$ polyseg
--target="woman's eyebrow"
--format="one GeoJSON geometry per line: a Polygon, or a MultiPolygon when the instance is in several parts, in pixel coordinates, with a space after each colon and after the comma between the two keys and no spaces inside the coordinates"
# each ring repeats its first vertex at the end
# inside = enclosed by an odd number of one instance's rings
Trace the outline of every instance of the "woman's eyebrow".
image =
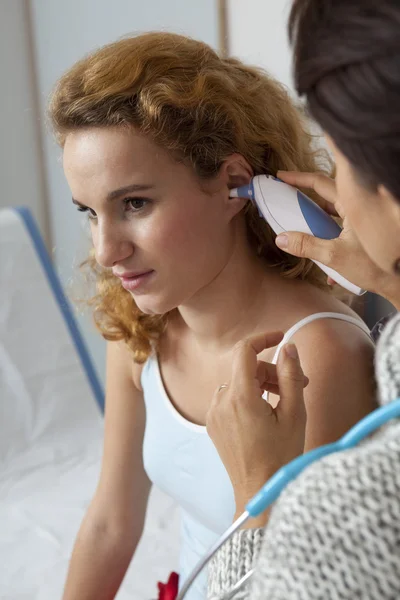
{"type": "Polygon", "coordinates": [[[107,200],[112,200],[123,195],[127,193],[133,192],[146,191],[154,188],[154,185],[144,184],[133,184],[128,186],[117,189],[111,192],[107,196],[107,200]]]}
{"type": "MultiPolygon", "coordinates": [[[[125,194],[133,192],[147,191],[153,189],[155,185],[145,184],[134,184],[119,188],[108,193],[106,198],[107,202],[113,200],[125,194]]],[[[76,199],[72,197],[72,201],[75,205],[84,207],[85,205],[80,202],[76,199]]]]}

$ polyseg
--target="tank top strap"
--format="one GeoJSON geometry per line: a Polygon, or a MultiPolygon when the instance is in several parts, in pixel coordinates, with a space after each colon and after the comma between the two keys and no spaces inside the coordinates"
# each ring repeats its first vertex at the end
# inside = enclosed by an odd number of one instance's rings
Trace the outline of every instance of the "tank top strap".
{"type": "Polygon", "coordinates": [[[339,313],[331,312],[323,312],[319,313],[315,313],[306,317],[295,324],[286,332],[281,342],[278,346],[274,355],[272,362],[274,365],[277,362],[281,348],[290,341],[291,338],[303,327],[314,321],[322,319],[334,319],[347,322],[356,326],[367,334],[372,340],[370,330],[366,324],[361,320],[351,316],[339,313]]]}

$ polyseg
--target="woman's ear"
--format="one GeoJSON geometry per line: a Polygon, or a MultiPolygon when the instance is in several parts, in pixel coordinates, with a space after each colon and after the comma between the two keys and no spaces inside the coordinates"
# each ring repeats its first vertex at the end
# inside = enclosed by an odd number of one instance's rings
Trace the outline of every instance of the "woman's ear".
{"type": "Polygon", "coordinates": [[[226,159],[221,167],[220,172],[221,183],[225,185],[228,193],[226,199],[228,211],[231,218],[240,212],[247,203],[249,199],[241,198],[229,198],[229,190],[248,184],[253,176],[253,169],[247,161],[242,155],[236,153],[231,155],[226,159]]]}
{"type": "Polygon", "coordinates": [[[221,174],[225,180],[228,188],[231,189],[247,184],[253,176],[253,170],[249,163],[242,155],[236,153],[229,156],[224,162],[221,168],[221,174]]]}

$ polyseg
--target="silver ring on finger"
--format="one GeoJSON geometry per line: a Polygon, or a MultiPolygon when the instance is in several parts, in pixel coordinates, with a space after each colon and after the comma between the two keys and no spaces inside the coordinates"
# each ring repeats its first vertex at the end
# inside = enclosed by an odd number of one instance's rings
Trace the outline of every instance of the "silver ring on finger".
{"type": "Polygon", "coordinates": [[[220,385],[217,391],[218,394],[219,392],[220,394],[221,390],[228,388],[228,384],[226,383],[224,383],[220,385]]]}

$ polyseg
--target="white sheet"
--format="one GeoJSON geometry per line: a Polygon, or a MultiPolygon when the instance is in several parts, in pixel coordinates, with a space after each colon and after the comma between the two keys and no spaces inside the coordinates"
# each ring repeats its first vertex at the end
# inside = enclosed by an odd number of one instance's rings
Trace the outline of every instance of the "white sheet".
{"type": "MultiPolygon", "coordinates": [[[[55,600],[61,597],[67,568],[76,532],[93,493],[98,478],[102,441],[102,418],[75,347],[27,232],[18,215],[12,210],[2,210],[0,214],[0,532],[0,600],[55,600]]],[[[157,597],[156,580],[165,581],[170,571],[176,569],[178,548],[178,517],[176,504],[159,492],[153,490],[146,522],[145,533],[119,594],[118,600],[149,600],[157,597]]]]}

